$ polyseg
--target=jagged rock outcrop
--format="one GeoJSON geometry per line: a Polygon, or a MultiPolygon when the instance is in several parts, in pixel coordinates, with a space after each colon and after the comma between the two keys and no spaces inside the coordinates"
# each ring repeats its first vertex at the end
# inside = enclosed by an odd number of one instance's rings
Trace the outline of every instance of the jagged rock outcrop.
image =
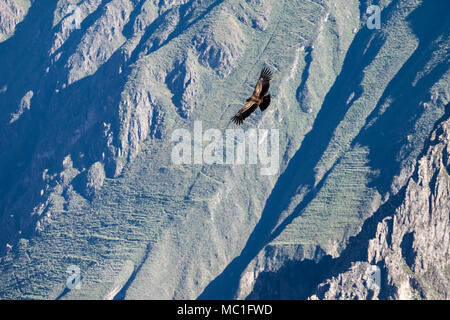
{"type": "Polygon", "coordinates": [[[97,20],[87,29],[75,51],[68,59],[64,67],[68,70],[67,83],[64,85],[69,85],[88,75],[93,74],[99,66],[106,62],[117,49],[124,43],[126,39],[123,35],[122,31],[126,23],[133,8],[132,3],[128,0],[113,0],[101,8],[102,12],[101,18],[97,20]]]}
{"type": "Polygon", "coordinates": [[[27,1],[5,0],[0,0],[0,42],[5,40],[7,38],[13,33],[16,26],[23,18],[27,12],[29,5],[35,0],[27,1]]]}
{"type": "Polygon", "coordinates": [[[450,162],[448,157],[450,148],[450,119],[447,119],[433,132],[423,156],[418,160],[414,176],[410,179],[405,187],[403,199],[400,205],[378,223],[375,236],[368,241],[367,260],[355,262],[351,269],[333,277],[319,285],[313,299],[378,299],[382,298],[401,299],[450,299],[450,280],[449,265],[450,247],[450,179],[449,170],[450,162]],[[375,266],[382,268],[382,281],[376,286],[376,290],[369,286],[365,276],[368,269],[375,266]]]}
{"type": "Polygon", "coordinates": [[[89,169],[87,172],[86,184],[86,188],[85,192],[88,197],[92,198],[98,190],[102,187],[105,177],[105,173],[102,162],[95,162],[89,169]]]}
{"type": "MultiPolygon", "coordinates": [[[[352,298],[445,297],[445,259],[439,256],[439,247],[424,240],[425,229],[438,240],[442,232],[445,167],[437,170],[438,161],[424,160],[423,169],[410,182],[416,159],[448,100],[448,3],[440,1],[393,0],[376,2],[382,7],[383,29],[366,29],[366,8],[375,1],[337,0],[290,1],[266,0],[51,0],[30,2],[30,8],[23,11],[0,10],[2,25],[10,28],[8,40],[0,42],[0,237],[0,299],[148,298],[167,299],[220,298],[307,298],[316,293],[317,298],[352,298]],[[270,129],[279,133],[279,169],[274,176],[260,176],[263,163],[238,165],[174,164],[171,158],[173,130],[184,129],[191,133],[195,122],[201,121],[204,129],[228,130],[235,127],[228,122],[252,91],[262,66],[270,67],[274,75],[270,90],[273,102],[266,112],[255,111],[241,129],[270,129]],[[79,266],[84,281],[80,291],[70,291],[65,287],[68,266],[79,266]],[[405,211],[433,212],[410,221],[405,211]],[[380,283],[374,276],[375,264],[381,271],[380,283]],[[428,263],[435,259],[437,272],[428,263]]],[[[0,5],[12,6],[23,2],[0,1],[0,5]]],[[[448,164],[448,148],[440,157],[448,164]]],[[[441,237],[442,251],[449,241],[441,237]]]]}
{"type": "Polygon", "coordinates": [[[180,115],[185,118],[188,118],[197,104],[199,91],[199,76],[193,55],[188,55],[185,61],[176,64],[174,69],[167,77],[168,86],[173,93],[173,101],[175,106],[178,106],[180,115]]]}
{"type": "Polygon", "coordinates": [[[144,78],[149,82],[139,81],[137,87],[123,94],[119,109],[118,134],[119,138],[117,144],[113,143],[111,132],[107,134],[111,136],[107,146],[107,164],[113,169],[112,176],[117,177],[121,172],[126,163],[131,161],[136,157],[139,152],[141,143],[149,137],[160,137],[164,129],[164,112],[161,108],[157,98],[151,93],[154,82],[150,81],[150,75],[143,72],[144,78]]]}
{"type": "Polygon", "coordinates": [[[31,90],[27,92],[20,101],[17,111],[11,115],[11,119],[10,119],[9,123],[12,123],[18,120],[23,113],[31,108],[31,100],[34,94],[32,90],[31,90]]]}
{"type": "Polygon", "coordinates": [[[370,300],[378,297],[380,293],[381,277],[381,272],[379,267],[375,265],[372,265],[366,262],[358,262],[353,264],[349,271],[340,274],[331,281],[328,281],[320,285],[317,291],[321,293],[311,296],[311,300],[324,299],[360,300],[370,300]]]}
{"type": "Polygon", "coordinates": [[[245,48],[246,37],[241,28],[234,17],[225,14],[220,18],[225,21],[216,22],[212,26],[207,26],[197,35],[193,38],[193,44],[199,57],[199,62],[206,67],[213,68],[222,78],[231,73],[237,61],[243,56],[245,48]]]}
{"type": "Polygon", "coordinates": [[[272,9],[273,0],[246,0],[245,8],[241,3],[239,7],[234,8],[238,19],[242,22],[258,30],[262,31],[266,30],[267,26],[269,22],[272,9]]]}

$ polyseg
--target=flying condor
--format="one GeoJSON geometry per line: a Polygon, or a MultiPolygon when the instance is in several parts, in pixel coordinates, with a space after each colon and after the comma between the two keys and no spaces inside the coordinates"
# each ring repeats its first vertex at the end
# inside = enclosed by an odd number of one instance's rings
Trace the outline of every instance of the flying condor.
{"type": "Polygon", "coordinates": [[[268,68],[264,67],[261,72],[260,76],[253,93],[246,103],[231,120],[236,124],[240,125],[251,114],[259,107],[262,112],[269,106],[271,99],[270,94],[268,94],[269,89],[270,85],[270,81],[272,77],[272,72],[268,68]]]}

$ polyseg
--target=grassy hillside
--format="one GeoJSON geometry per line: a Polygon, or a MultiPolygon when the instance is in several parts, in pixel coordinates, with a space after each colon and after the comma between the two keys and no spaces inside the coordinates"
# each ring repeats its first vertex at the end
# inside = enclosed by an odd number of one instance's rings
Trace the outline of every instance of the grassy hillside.
{"type": "MultiPolygon", "coordinates": [[[[382,29],[367,30],[365,10],[371,1],[256,1],[246,0],[204,1],[57,1],[44,6],[48,17],[53,16],[54,26],[42,26],[37,59],[19,63],[25,73],[0,98],[7,108],[2,108],[1,146],[9,150],[0,157],[0,167],[8,182],[1,185],[3,257],[0,262],[0,298],[89,299],[110,298],[232,298],[250,292],[259,271],[276,270],[289,260],[319,259],[327,253],[337,257],[349,238],[377,208],[406,183],[425,140],[448,101],[449,26],[442,1],[382,1],[382,29]],[[267,66],[275,72],[271,86],[272,104],[266,112],[255,111],[242,128],[280,129],[280,173],[275,176],[261,176],[258,165],[173,165],[170,160],[172,131],[184,127],[192,132],[194,121],[202,121],[203,128],[233,128],[229,121],[251,92],[262,66],[267,66]],[[107,174],[102,186],[91,195],[86,189],[87,172],[99,161],[107,174]],[[83,21],[79,30],[68,30],[62,13],[70,2],[80,5],[83,21]],[[4,125],[29,89],[34,92],[30,108],[11,125],[4,125]],[[82,278],[81,290],[66,290],[67,269],[71,264],[80,267],[82,278]],[[30,80],[25,74],[32,70],[38,70],[30,80]],[[18,139],[13,143],[6,138],[12,134],[18,139]],[[36,132],[26,130],[32,123],[36,132]]],[[[15,63],[13,45],[33,38],[26,29],[40,24],[36,13],[44,9],[34,4],[13,37],[0,44],[0,56],[15,63]]],[[[12,83],[13,72],[5,78],[12,83]]]]}

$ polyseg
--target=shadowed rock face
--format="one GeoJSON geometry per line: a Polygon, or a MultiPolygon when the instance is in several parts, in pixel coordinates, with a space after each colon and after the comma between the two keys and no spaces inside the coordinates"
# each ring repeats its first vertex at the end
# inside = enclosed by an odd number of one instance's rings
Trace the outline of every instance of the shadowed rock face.
{"type": "Polygon", "coordinates": [[[24,17],[28,8],[33,1],[21,1],[5,0],[0,1],[0,10],[2,13],[0,17],[0,40],[3,41],[10,36],[11,36],[14,31],[16,26],[24,17]]]}
{"type": "Polygon", "coordinates": [[[365,299],[371,294],[369,298],[412,299],[448,299],[450,294],[449,290],[448,257],[450,248],[449,235],[450,181],[446,156],[450,132],[449,108],[446,116],[433,132],[422,155],[418,160],[415,172],[402,191],[401,202],[391,209],[376,226],[376,231],[370,236],[366,254],[367,261],[353,261],[351,269],[336,275],[318,286],[317,293],[312,298],[329,299],[365,299]],[[374,265],[382,268],[381,282],[371,290],[367,285],[359,288],[357,284],[369,284],[363,281],[368,269],[374,265]]]}
{"type": "Polygon", "coordinates": [[[325,299],[448,298],[449,191],[449,37],[448,4],[443,1],[379,1],[382,11],[382,29],[372,31],[366,27],[366,9],[374,1],[322,0],[305,1],[239,0],[86,0],[18,1],[0,0],[0,227],[0,298],[94,299],[183,298],[315,298],[325,299]],[[175,165],[171,160],[173,130],[186,129],[192,133],[194,121],[201,121],[204,130],[234,128],[228,121],[252,93],[262,66],[272,69],[271,105],[264,113],[255,111],[242,128],[280,129],[280,172],[273,176],[260,176],[260,165],[175,165]],[[66,289],[67,268],[74,265],[82,271],[82,290],[66,289]],[[373,286],[373,265],[379,266],[381,287],[373,286]]]}
{"type": "Polygon", "coordinates": [[[173,93],[172,101],[175,105],[180,107],[178,111],[183,118],[188,118],[197,105],[197,99],[200,90],[199,85],[199,77],[196,65],[196,59],[189,55],[188,55],[184,61],[176,64],[172,72],[167,75],[167,85],[173,93]]]}

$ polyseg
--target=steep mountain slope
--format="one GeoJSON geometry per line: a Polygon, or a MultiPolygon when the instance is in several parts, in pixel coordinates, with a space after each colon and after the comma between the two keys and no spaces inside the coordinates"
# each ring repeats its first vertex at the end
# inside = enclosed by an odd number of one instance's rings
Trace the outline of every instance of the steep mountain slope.
{"type": "Polygon", "coordinates": [[[225,298],[315,297],[322,298],[355,297],[364,298],[449,297],[442,283],[448,280],[448,127],[445,107],[449,100],[449,5],[444,1],[380,1],[383,28],[374,31],[366,27],[368,1],[329,0],[293,1],[259,0],[88,0],[16,1],[0,0],[0,156],[0,298],[58,299],[225,298]],[[275,72],[271,87],[272,105],[264,114],[256,111],[243,128],[280,129],[280,171],[274,176],[261,176],[259,165],[176,165],[171,161],[172,133],[177,129],[193,130],[195,121],[202,121],[203,130],[234,128],[228,121],[246,99],[264,64],[275,72]],[[354,293],[346,284],[360,280],[363,268],[347,270],[353,261],[358,265],[373,263],[382,267],[384,286],[378,294],[354,293]],[[83,283],[78,291],[66,289],[67,270],[72,264],[80,268],[83,283]],[[370,220],[379,225],[377,235],[363,232],[370,220]],[[418,222],[425,213],[432,216],[428,229],[418,222]],[[427,231],[436,229],[436,238],[422,239],[427,231]],[[368,252],[366,257],[347,254],[353,250],[368,252]],[[362,234],[372,241],[351,242],[362,234]],[[396,222],[379,221],[380,212],[396,222]],[[406,263],[404,274],[397,270],[404,258],[406,263]]]}
{"type": "MultiPolygon", "coordinates": [[[[450,127],[450,105],[447,105],[446,116],[433,133],[430,140],[426,146],[425,153],[418,161],[414,175],[396,197],[400,204],[393,210],[394,205],[392,199],[388,202],[392,207],[385,207],[378,219],[382,218],[374,229],[371,225],[373,238],[368,241],[367,250],[363,255],[367,258],[367,262],[381,267],[384,283],[380,282],[380,291],[377,297],[384,298],[411,299],[449,299],[450,295],[449,282],[450,227],[449,220],[449,197],[450,193],[449,160],[448,156],[450,127]]],[[[350,270],[319,286],[318,298],[367,298],[358,292],[351,283],[359,282],[359,275],[355,275],[353,271],[365,263],[356,262],[350,270]]]]}
{"type": "Polygon", "coordinates": [[[248,298],[306,298],[308,294],[315,293],[310,298],[317,299],[448,299],[449,295],[449,259],[449,188],[450,184],[448,156],[448,145],[450,104],[447,104],[445,114],[438,122],[418,159],[414,173],[403,188],[386,202],[368,219],[364,223],[359,233],[350,239],[344,251],[336,258],[327,256],[316,263],[310,260],[298,261],[291,261],[275,272],[262,272],[248,298]],[[379,279],[375,280],[375,272],[379,272],[379,279]]]}

